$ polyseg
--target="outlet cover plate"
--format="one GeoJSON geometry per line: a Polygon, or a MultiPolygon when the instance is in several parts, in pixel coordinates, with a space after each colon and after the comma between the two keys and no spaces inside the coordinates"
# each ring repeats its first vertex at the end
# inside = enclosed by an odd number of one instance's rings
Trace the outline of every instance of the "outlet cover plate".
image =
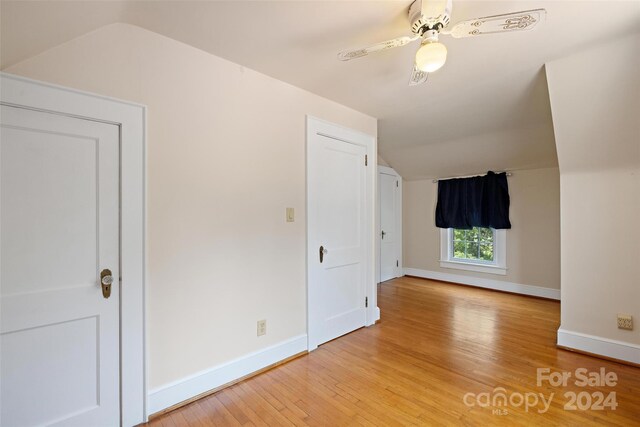
{"type": "Polygon", "coordinates": [[[621,329],[629,330],[633,330],[633,320],[631,315],[625,314],[620,314],[620,312],[617,316],[617,320],[618,328],[621,329]]]}
{"type": "Polygon", "coordinates": [[[261,336],[266,334],[266,320],[259,320],[257,323],[257,336],[261,336]]]}

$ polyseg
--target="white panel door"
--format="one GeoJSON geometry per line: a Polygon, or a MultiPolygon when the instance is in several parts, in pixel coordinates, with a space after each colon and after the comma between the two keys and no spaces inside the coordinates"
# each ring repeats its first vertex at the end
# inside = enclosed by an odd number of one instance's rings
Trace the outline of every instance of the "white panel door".
{"type": "Polygon", "coordinates": [[[309,203],[308,221],[309,233],[309,251],[310,333],[313,347],[364,326],[366,322],[366,278],[367,270],[366,207],[366,168],[365,163],[366,147],[344,140],[316,133],[309,142],[309,163],[308,167],[309,203]]]}
{"type": "Polygon", "coordinates": [[[1,355],[1,425],[5,427],[46,425],[65,426],[116,426],[120,423],[119,393],[119,126],[2,105],[0,147],[0,293],[1,315],[0,337],[1,355]],[[103,297],[100,276],[102,269],[110,269],[114,278],[109,299],[103,297]]]}
{"type": "Polygon", "coordinates": [[[398,237],[396,227],[397,222],[396,215],[396,209],[398,186],[398,177],[380,172],[379,177],[380,228],[379,232],[380,262],[380,282],[386,281],[396,277],[396,269],[399,263],[396,247],[398,237]]]}

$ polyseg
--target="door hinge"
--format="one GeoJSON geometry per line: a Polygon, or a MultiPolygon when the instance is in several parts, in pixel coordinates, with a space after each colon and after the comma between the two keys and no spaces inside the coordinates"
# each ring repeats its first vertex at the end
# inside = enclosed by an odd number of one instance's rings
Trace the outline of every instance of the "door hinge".
{"type": "Polygon", "coordinates": [[[396,263],[396,267],[399,267],[399,262],[397,259],[396,263]]]}
{"type": "Polygon", "coordinates": [[[399,187],[398,180],[396,182],[396,187],[398,188],[399,187]]]}
{"type": "Polygon", "coordinates": [[[369,165],[368,164],[368,157],[369,156],[365,155],[365,166],[369,165]]]}
{"type": "Polygon", "coordinates": [[[365,297],[365,306],[367,309],[368,305],[368,297],[365,297]]]}

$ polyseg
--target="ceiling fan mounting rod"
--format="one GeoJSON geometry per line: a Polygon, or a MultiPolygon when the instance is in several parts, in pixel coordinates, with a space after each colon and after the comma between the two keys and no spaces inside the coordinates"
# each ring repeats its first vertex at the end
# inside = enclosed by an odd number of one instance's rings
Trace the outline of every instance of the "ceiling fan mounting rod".
{"type": "Polygon", "coordinates": [[[449,25],[452,6],[452,0],[416,0],[410,5],[408,13],[412,32],[418,36],[423,37],[426,32],[435,31],[439,32],[449,25]]]}

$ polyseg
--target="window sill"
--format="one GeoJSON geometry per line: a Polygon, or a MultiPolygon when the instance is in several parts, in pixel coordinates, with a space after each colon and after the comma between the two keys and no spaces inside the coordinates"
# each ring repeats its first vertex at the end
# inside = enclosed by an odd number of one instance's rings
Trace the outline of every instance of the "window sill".
{"type": "Polygon", "coordinates": [[[506,275],[507,268],[494,265],[466,262],[453,261],[447,260],[440,260],[440,267],[445,268],[472,271],[491,274],[500,275],[506,275]]]}

